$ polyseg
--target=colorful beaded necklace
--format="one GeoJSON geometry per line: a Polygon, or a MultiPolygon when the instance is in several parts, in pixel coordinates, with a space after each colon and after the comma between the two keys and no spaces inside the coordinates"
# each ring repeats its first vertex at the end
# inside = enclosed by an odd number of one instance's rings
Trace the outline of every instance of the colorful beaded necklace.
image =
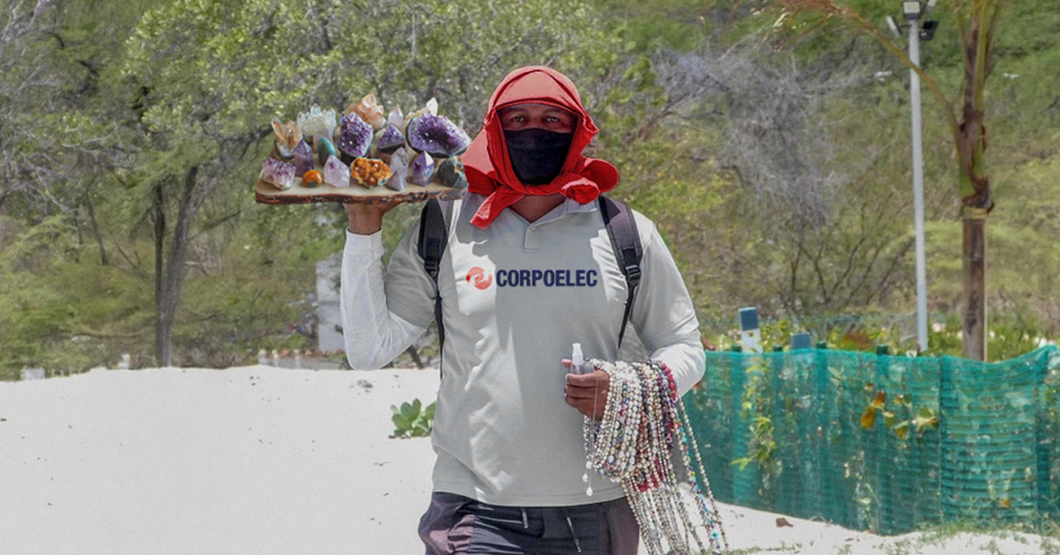
{"type": "MultiPolygon", "coordinates": [[[[642,363],[608,362],[593,359],[588,366],[610,374],[610,385],[603,415],[599,420],[585,418],[584,433],[588,469],[595,469],[598,474],[622,485],[640,527],[641,535],[649,555],[682,554],[702,553],[723,554],[728,548],[719,513],[709,485],[688,417],[669,369],[658,360],[642,363]],[[671,458],[676,438],[680,440],[678,452],[691,481],[690,488],[679,486],[671,458]],[[695,524],[685,498],[689,493],[693,499],[699,522],[695,524]],[[695,454],[698,473],[692,468],[689,450],[695,454]]],[[[586,493],[592,495],[591,486],[586,493]]]]}

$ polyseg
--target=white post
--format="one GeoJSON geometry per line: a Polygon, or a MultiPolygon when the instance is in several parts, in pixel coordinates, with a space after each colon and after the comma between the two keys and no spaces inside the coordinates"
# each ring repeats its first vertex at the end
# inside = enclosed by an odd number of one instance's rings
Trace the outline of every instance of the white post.
{"type": "Polygon", "coordinates": [[[749,307],[739,309],[739,315],[741,326],[741,343],[744,352],[751,353],[762,353],[762,349],[760,341],[759,319],[756,308],[749,307]]]}
{"type": "MultiPolygon", "coordinates": [[[[921,92],[919,74],[911,69],[910,92],[911,96],[914,213],[915,225],[915,244],[917,295],[917,336],[918,352],[928,349],[927,321],[925,225],[923,170],[922,122],[921,109],[921,92]]],[[[920,67],[919,44],[919,19],[909,20],[909,56],[914,65],[920,67]]]]}

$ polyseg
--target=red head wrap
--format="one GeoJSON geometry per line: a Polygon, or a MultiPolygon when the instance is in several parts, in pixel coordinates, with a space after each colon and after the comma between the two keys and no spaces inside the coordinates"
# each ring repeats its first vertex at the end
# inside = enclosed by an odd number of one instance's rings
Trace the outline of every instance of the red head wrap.
{"type": "Polygon", "coordinates": [[[606,161],[584,157],[581,153],[598,131],[585,109],[574,85],[565,75],[546,67],[527,67],[512,71],[493,92],[482,129],[463,156],[470,191],[488,196],[470,222],[484,229],[506,208],[528,195],[548,195],[559,193],[582,204],[592,203],[601,193],[613,190],[619,180],[618,170],[606,161]],[[524,103],[546,104],[568,110],[578,118],[569,152],[559,175],[546,185],[528,186],[520,182],[511,166],[497,109],[524,103]]]}

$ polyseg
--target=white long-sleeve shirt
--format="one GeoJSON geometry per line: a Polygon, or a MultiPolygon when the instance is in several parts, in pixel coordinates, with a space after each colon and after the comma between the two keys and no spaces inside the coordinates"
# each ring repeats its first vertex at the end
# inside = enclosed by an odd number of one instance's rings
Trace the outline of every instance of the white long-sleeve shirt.
{"type": "MultiPolygon", "coordinates": [[[[590,503],[622,497],[621,485],[593,477],[594,496],[586,497],[582,414],[564,403],[565,370],[560,361],[571,356],[572,343],[581,343],[585,357],[614,361],[618,354],[617,341],[626,300],[626,285],[596,203],[581,205],[569,199],[532,224],[508,208],[485,230],[471,226],[470,219],[484,198],[470,192],[465,200],[454,203],[447,244],[438,279],[446,337],[442,355],[443,375],[439,388],[432,441],[438,457],[433,474],[435,491],[455,493],[496,505],[557,506],[590,503]]],[[[423,334],[434,316],[434,286],[417,251],[418,222],[397,245],[385,274],[382,267],[383,246],[379,234],[364,236],[347,233],[341,280],[341,309],[348,360],[353,368],[377,368],[392,360],[423,334]]],[[[672,370],[680,395],[686,392],[703,376],[704,360],[693,305],[670,253],[652,222],[634,211],[643,249],[642,276],[629,322],[652,357],[665,363],[672,370]]]]}

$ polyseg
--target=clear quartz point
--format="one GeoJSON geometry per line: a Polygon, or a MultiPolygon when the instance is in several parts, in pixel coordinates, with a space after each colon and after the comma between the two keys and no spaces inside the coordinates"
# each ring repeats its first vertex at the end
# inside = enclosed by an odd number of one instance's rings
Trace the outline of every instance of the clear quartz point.
{"type": "Polygon", "coordinates": [[[391,177],[386,186],[397,191],[403,190],[407,184],[407,178],[409,174],[409,157],[405,148],[400,148],[392,155],[390,163],[391,177]]]}
{"type": "Polygon", "coordinates": [[[328,157],[324,167],[323,176],[324,183],[336,187],[348,187],[350,184],[350,171],[348,166],[347,166],[333,155],[328,157]]]}
{"type": "Polygon", "coordinates": [[[404,122],[404,116],[400,108],[396,108],[388,114],[387,123],[396,127],[400,130],[403,126],[404,122]]]}
{"type": "Polygon", "coordinates": [[[314,105],[309,112],[299,114],[297,120],[298,127],[302,131],[303,137],[312,137],[315,139],[318,134],[322,134],[330,137],[337,125],[336,114],[335,110],[321,110],[319,105],[314,105]]]}

